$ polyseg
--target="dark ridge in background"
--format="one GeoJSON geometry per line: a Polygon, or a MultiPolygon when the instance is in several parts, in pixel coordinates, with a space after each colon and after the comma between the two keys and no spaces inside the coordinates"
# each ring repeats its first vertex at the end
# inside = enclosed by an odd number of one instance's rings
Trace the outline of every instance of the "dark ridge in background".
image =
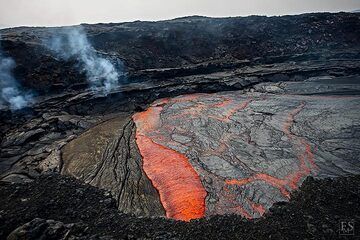
{"type": "MultiPolygon", "coordinates": [[[[118,58],[124,61],[130,77],[134,75],[136,81],[147,77],[147,73],[141,74],[141,70],[163,68],[189,68],[197,71],[208,72],[215,71],[219,69],[235,67],[247,60],[253,62],[280,62],[299,59],[318,60],[348,57],[359,58],[360,26],[359,13],[315,13],[292,16],[271,17],[259,16],[220,18],[213,18],[196,16],[156,22],[141,22],[101,24],[83,24],[88,36],[89,40],[98,52],[104,54],[108,58],[118,58]]],[[[15,71],[16,79],[21,79],[24,85],[40,92],[44,92],[56,88],[63,89],[72,84],[85,82],[85,76],[77,71],[75,59],[64,62],[60,59],[54,58],[50,52],[44,47],[43,41],[51,37],[51,33],[62,28],[44,28],[20,27],[0,30],[2,38],[1,43],[5,52],[15,60],[17,64],[15,71]]],[[[194,74],[191,70],[188,74],[194,74]]]]}

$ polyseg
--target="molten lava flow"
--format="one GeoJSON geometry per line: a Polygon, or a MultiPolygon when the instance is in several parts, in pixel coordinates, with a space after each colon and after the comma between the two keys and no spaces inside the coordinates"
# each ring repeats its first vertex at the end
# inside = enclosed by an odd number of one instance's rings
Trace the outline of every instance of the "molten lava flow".
{"type": "Polygon", "coordinates": [[[185,156],[171,149],[156,143],[149,137],[145,135],[155,129],[160,123],[160,114],[163,107],[157,106],[153,106],[146,111],[141,113],[135,114],[133,118],[137,125],[136,141],[143,159],[143,167],[145,172],[159,193],[161,201],[166,211],[167,217],[186,221],[203,217],[205,213],[205,198],[207,193],[203,187],[198,175],[185,156]]]}

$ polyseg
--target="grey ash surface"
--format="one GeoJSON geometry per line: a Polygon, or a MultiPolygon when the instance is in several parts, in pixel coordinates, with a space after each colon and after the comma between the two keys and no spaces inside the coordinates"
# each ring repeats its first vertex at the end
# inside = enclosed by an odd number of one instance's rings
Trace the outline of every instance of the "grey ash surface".
{"type": "MultiPolygon", "coordinates": [[[[340,220],[347,219],[353,219],[357,225],[360,219],[360,176],[353,176],[319,180],[308,178],[297,192],[293,193],[291,202],[285,203],[277,203],[262,219],[250,221],[244,219],[239,216],[216,216],[209,219],[200,219],[189,223],[172,221],[160,218],[138,218],[118,213],[115,203],[108,194],[89,185],[85,185],[75,179],[55,174],[41,176],[33,182],[22,184],[12,184],[0,181],[0,239],[4,239],[16,228],[36,218],[40,218],[44,220],[34,220],[26,229],[25,234],[27,238],[20,239],[62,239],[65,235],[70,239],[98,239],[105,236],[116,239],[137,238],[160,239],[306,239],[339,239],[338,233],[340,220]],[[50,221],[45,222],[45,220],[55,220],[56,224],[50,221]]],[[[348,239],[355,239],[359,236],[357,231],[356,236],[348,239]]]]}

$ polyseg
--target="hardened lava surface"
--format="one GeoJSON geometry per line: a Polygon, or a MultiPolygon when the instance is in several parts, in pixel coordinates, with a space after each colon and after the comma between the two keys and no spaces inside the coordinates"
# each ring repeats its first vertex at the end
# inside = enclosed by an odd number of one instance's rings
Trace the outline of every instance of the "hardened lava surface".
{"type": "MultiPolygon", "coordinates": [[[[148,109],[132,116],[137,126],[136,141],[144,162],[143,169],[155,188],[159,191],[160,199],[168,217],[183,220],[221,214],[239,214],[247,218],[261,217],[274,203],[289,200],[291,191],[297,190],[307,176],[331,177],[360,173],[359,155],[360,99],[359,95],[309,95],[260,93],[246,93],[235,91],[210,94],[194,94],[158,100],[151,105],[148,109]]],[[[269,84],[268,90],[278,88],[273,84],[269,84]]]]}

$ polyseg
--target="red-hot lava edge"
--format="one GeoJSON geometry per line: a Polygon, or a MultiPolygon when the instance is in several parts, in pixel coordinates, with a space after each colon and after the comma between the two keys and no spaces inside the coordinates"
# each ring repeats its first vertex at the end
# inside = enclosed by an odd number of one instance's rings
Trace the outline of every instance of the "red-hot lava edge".
{"type": "Polygon", "coordinates": [[[162,106],[154,106],[143,112],[135,114],[133,118],[137,125],[136,137],[136,141],[143,159],[143,167],[145,172],[151,181],[154,187],[159,191],[160,199],[165,209],[167,217],[179,220],[187,221],[198,218],[204,217],[205,213],[205,198],[207,194],[202,184],[198,175],[185,156],[171,149],[153,142],[151,138],[147,137],[145,134],[155,129],[160,120],[159,118],[162,106]]]}

